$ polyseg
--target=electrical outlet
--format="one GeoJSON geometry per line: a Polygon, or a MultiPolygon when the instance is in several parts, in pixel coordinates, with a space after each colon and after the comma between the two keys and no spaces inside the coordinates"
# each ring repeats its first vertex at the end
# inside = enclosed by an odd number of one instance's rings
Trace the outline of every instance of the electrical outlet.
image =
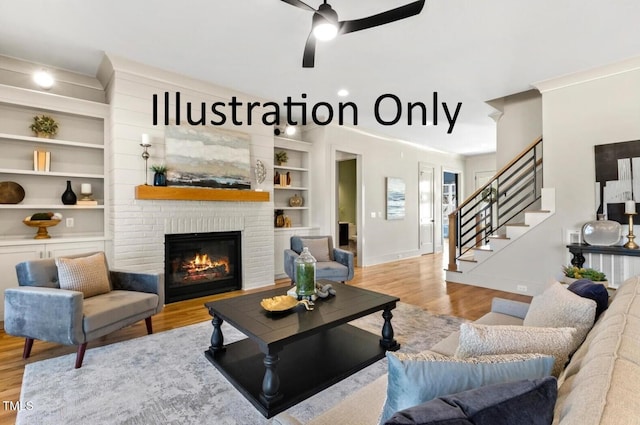
{"type": "Polygon", "coordinates": [[[527,286],[525,285],[517,285],[517,291],[521,292],[525,292],[525,294],[528,290],[527,286]]]}
{"type": "Polygon", "coordinates": [[[66,218],[66,227],[72,228],[73,226],[74,228],[74,218],[68,217],[70,218],[66,218]]]}
{"type": "Polygon", "coordinates": [[[376,213],[375,212],[371,212],[371,218],[376,218],[376,213]]]}

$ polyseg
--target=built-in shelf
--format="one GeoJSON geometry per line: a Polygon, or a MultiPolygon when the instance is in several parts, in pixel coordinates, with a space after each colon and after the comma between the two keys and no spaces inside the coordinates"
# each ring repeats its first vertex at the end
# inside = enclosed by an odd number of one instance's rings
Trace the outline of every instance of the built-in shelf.
{"type": "Polygon", "coordinates": [[[0,168],[0,173],[5,174],[27,175],[57,177],[76,178],[104,179],[104,175],[102,174],[85,173],[63,172],[53,172],[37,171],[20,169],[16,169],[0,168]]]}
{"type": "Polygon", "coordinates": [[[198,201],[219,201],[242,202],[269,202],[269,192],[249,190],[219,189],[182,187],[141,185],[135,187],[135,198],[142,200],[175,200],[198,201]]]}
{"type": "Polygon", "coordinates": [[[0,139],[6,139],[24,141],[32,142],[40,144],[47,144],[65,146],[69,146],[83,148],[93,149],[104,150],[104,144],[88,143],[65,140],[47,138],[27,136],[5,133],[0,133],[0,139]]]}

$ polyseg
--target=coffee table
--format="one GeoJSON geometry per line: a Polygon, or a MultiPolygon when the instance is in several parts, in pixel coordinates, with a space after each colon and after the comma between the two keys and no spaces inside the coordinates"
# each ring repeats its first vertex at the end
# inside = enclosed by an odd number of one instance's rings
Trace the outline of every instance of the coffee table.
{"type": "Polygon", "coordinates": [[[391,310],[395,308],[399,298],[335,282],[330,282],[336,290],[336,296],[316,301],[313,311],[308,311],[301,305],[286,313],[271,313],[264,310],[259,303],[262,299],[285,294],[286,289],[278,289],[205,303],[212,318],[213,329],[211,344],[204,356],[267,418],[279,413],[383,358],[386,350],[395,351],[401,347],[394,338],[391,310]],[[353,320],[376,312],[382,311],[381,337],[349,324],[353,320]],[[249,337],[225,346],[221,328],[224,320],[249,337]]]}

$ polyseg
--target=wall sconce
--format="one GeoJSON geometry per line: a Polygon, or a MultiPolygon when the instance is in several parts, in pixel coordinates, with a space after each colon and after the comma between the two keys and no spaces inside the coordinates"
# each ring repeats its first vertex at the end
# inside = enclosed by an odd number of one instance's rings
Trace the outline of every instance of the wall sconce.
{"type": "Polygon", "coordinates": [[[145,164],[144,170],[145,174],[145,185],[148,185],[147,181],[148,179],[148,160],[150,156],[148,152],[148,148],[151,146],[149,134],[142,134],[142,141],[139,146],[143,147],[142,159],[143,157],[145,164]]]}

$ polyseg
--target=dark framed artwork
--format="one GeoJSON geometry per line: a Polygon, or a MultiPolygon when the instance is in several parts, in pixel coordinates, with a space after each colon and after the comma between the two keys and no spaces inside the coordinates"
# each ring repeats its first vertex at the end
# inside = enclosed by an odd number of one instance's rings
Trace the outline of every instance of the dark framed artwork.
{"type": "Polygon", "coordinates": [[[604,214],[606,218],[626,225],[628,220],[624,213],[626,201],[632,200],[636,201],[640,200],[640,140],[594,146],[595,147],[596,201],[597,214],[604,214]]]}

